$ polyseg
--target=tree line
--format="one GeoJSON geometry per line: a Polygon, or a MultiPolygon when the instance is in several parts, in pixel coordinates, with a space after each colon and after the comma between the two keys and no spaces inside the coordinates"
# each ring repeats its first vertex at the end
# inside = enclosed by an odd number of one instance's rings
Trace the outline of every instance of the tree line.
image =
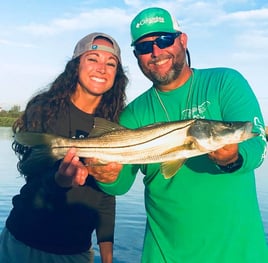
{"type": "Polygon", "coordinates": [[[3,127],[11,127],[16,119],[23,113],[21,110],[19,105],[14,105],[11,109],[7,111],[5,110],[1,110],[0,113],[0,126],[3,127]]]}

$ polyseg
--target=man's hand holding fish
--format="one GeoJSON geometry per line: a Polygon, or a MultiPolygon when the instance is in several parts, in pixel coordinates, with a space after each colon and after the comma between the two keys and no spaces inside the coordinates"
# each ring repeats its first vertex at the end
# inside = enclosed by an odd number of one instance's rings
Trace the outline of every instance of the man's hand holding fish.
{"type": "Polygon", "coordinates": [[[227,164],[232,163],[238,159],[238,144],[229,144],[231,145],[226,145],[223,147],[217,150],[210,153],[208,153],[209,158],[215,162],[216,164],[224,166],[229,165],[227,164]]]}
{"type": "Polygon", "coordinates": [[[85,158],[84,161],[86,165],[87,169],[89,175],[93,176],[97,181],[105,183],[111,183],[115,181],[117,179],[118,175],[122,168],[122,164],[114,162],[111,162],[107,164],[100,165],[99,161],[97,159],[93,158],[85,158]]]}

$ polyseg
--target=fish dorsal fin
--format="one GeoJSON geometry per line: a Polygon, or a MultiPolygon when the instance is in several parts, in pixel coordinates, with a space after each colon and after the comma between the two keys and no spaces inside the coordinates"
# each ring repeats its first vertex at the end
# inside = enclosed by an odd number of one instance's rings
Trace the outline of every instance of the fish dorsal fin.
{"type": "Polygon", "coordinates": [[[90,137],[97,137],[109,132],[125,129],[124,127],[119,125],[119,124],[109,121],[103,118],[97,117],[95,117],[94,120],[94,124],[93,128],[90,133],[89,136],[90,137]]]}
{"type": "Polygon", "coordinates": [[[163,175],[165,179],[168,179],[174,176],[176,173],[184,163],[187,160],[185,159],[176,159],[178,160],[174,160],[161,163],[161,165],[160,170],[163,175]]]}

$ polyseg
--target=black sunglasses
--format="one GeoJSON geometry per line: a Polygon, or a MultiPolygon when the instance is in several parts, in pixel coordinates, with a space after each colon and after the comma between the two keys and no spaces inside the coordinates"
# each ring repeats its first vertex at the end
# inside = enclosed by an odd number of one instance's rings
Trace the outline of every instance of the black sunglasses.
{"type": "Polygon", "coordinates": [[[135,54],[137,55],[141,55],[145,54],[152,53],[153,49],[153,45],[155,44],[161,49],[167,48],[168,47],[174,44],[174,40],[183,33],[179,32],[176,32],[178,33],[172,33],[159,36],[159,37],[152,41],[146,41],[138,43],[134,45],[135,54]]]}

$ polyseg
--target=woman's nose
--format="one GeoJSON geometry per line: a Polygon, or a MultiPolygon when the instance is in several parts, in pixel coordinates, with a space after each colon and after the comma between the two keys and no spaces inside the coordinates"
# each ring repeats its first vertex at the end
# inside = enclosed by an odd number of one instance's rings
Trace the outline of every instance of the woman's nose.
{"type": "Polygon", "coordinates": [[[104,74],[106,70],[105,64],[103,63],[99,63],[97,67],[96,71],[102,74],[104,74]]]}

